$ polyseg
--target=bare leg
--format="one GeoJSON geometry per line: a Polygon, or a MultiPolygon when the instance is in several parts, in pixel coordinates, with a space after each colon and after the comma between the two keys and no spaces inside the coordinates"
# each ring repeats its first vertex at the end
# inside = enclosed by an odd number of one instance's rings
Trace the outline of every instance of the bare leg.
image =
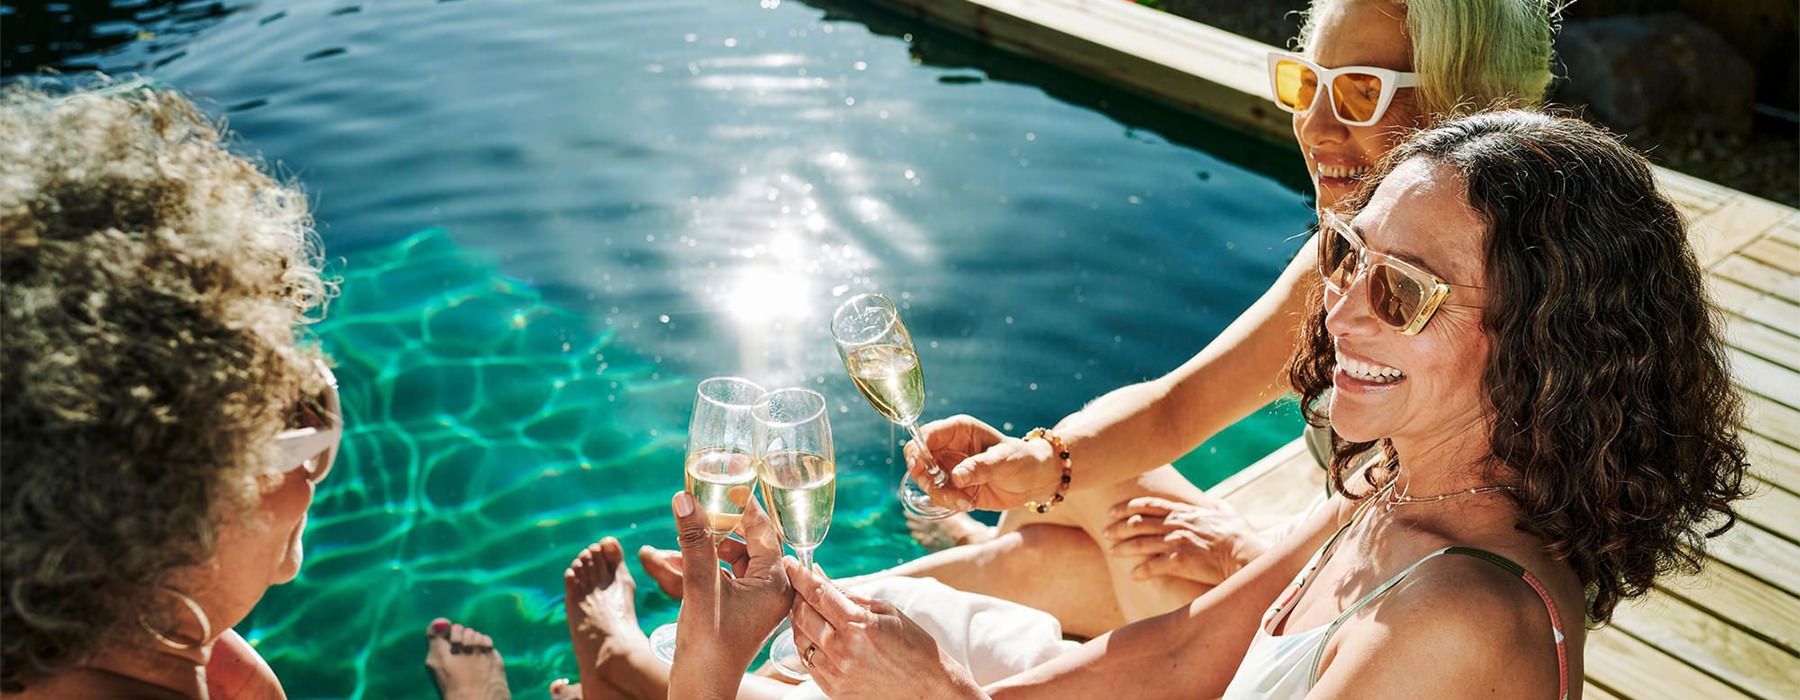
{"type": "Polygon", "coordinates": [[[609,537],[585,548],[571,563],[565,574],[565,603],[571,637],[575,649],[581,681],[580,693],[584,700],[618,700],[626,698],[666,698],[669,667],[651,653],[647,638],[638,625],[634,602],[635,583],[623,563],[622,549],[616,539],[609,537]]]}
{"type": "Polygon", "coordinates": [[[426,666],[443,700],[509,700],[511,696],[506,684],[503,659],[488,635],[439,617],[428,628],[428,648],[426,666]]]}
{"type": "MultiPolygon", "coordinates": [[[[1109,511],[1114,505],[1137,497],[1152,496],[1188,503],[1198,503],[1212,499],[1181,475],[1173,466],[1165,465],[1133,478],[1120,481],[1105,487],[1084,491],[1070,497],[1053,513],[1072,520],[1103,551],[1110,549],[1102,533],[1115,522],[1109,511]]],[[[1212,587],[1191,580],[1162,577],[1138,580],[1131,571],[1139,562],[1133,558],[1102,556],[1117,603],[1127,621],[1135,621],[1162,614],[1187,604],[1212,587]]]]}
{"type": "MultiPolygon", "coordinates": [[[[1061,507],[1045,515],[1018,509],[1003,515],[993,540],[938,551],[871,576],[894,574],[935,578],[952,587],[1024,604],[1055,614],[1068,634],[1090,637],[1184,605],[1210,588],[1195,582],[1165,578],[1137,581],[1131,572],[1136,560],[1107,556],[1101,533],[1113,522],[1108,512],[1113,505],[1138,496],[1156,496],[1195,504],[1209,498],[1171,467],[1166,465],[1131,479],[1071,494],[1061,507]]],[[[681,590],[679,552],[645,548],[639,551],[640,563],[666,594],[679,599],[681,590]]]]}
{"type": "Polygon", "coordinates": [[[944,550],[896,567],[893,573],[934,577],[953,587],[1003,598],[1042,609],[1056,616],[1069,634],[1091,637],[1127,623],[1166,612],[1187,603],[1210,588],[1195,582],[1165,578],[1138,580],[1131,574],[1137,560],[1107,556],[1102,532],[1114,522],[1108,512],[1114,504],[1145,495],[1193,503],[1210,498],[1167,465],[1142,475],[1099,488],[1076,492],[1051,513],[1041,514],[1021,509],[1003,513],[994,542],[944,550]],[[1047,572],[1056,572],[1057,585],[1044,586],[1047,572]]]}
{"type": "MultiPolygon", "coordinates": [[[[648,639],[638,625],[635,610],[635,582],[624,563],[622,548],[616,539],[607,537],[583,550],[565,572],[566,606],[581,677],[579,684],[560,680],[550,684],[549,693],[552,700],[661,700],[667,696],[671,667],[650,653],[648,639]]],[[[742,700],[774,700],[793,687],[790,683],[747,674],[737,696],[742,700]]],[[[667,564],[669,560],[654,557],[645,564],[667,564]]],[[[680,559],[673,559],[678,587],[680,559]]]]}
{"type": "Polygon", "coordinates": [[[1079,528],[1050,525],[1029,525],[1001,535],[988,542],[937,551],[875,575],[929,576],[956,589],[1002,598],[1048,612],[1058,619],[1066,634],[1091,638],[1127,623],[1115,600],[1112,581],[1103,559],[1102,550],[1079,528]]]}

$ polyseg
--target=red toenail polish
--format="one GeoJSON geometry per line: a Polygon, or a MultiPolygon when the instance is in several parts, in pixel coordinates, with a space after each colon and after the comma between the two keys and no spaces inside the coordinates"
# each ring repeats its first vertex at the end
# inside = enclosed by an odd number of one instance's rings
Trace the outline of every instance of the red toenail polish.
{"type": "Polygon", "coordinates": [[[440,634],[447,633],[452,625],[447,620],[435,620],[431,626],[431,632],[440,634]]]}

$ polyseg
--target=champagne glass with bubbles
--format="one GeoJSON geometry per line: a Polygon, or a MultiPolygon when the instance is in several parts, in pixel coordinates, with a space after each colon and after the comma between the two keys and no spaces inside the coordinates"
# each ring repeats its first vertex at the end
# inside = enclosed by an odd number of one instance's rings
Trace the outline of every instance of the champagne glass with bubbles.
{"type": "MultiPolygon", "coordinates": [[[[840,355],[856,387],[873,408],[890,421],[903,427],[922,448],[926,445],[916,426],[924,405],[922,369],[909,334],[890,299],[880,294],[861,294],[846,301],[834,312],[831,329],[840,355]]],[[[903,507],[914,516],[925,519],[942,519],[959,511],[940,506],[908,475],[903,475],[898,495],[903,507]]],[[[922,449],[921,453],[932,476],[941,484],[945,476],[928,451],[922,449]]]]}
{"type": "MultiPolygon", "coordinates": [[[[709,528],[715,543],[725,538],[737,525],[752,493],[757,477],[755,462],[755,406],[766,392],[756,384],[740,377],[714,377],[703,380],[698,386],[689,428],[685,465],[685,489],[700,505],[709,518],[709,528]]],[[[676,628],[675,623],[667,623],[654,630],[651,636],[652,651],[661,659],[669,662],[673,657],[676,628]]]]}
{"type": "MultiPolygon", "coordinates": [[[[795,551],[802,567],[812,567],[813,553],[829,531],[835,502],[835,477],[834,452],[824,396],[806,388],[788,388],[767,393],[755,408],[757,474],[761,484],[761,498],[781,538],[795,551]]],[[[794,644],[791,629],[785,625],[775,631],[769,658],[777,669],[795,679],[804,679],[810,676],[794,644]]]]}
{"type": "Polygon", "coordinates": [[[788,388],[769,392],[754,408],[756,431],[755,446],[756,472],[761,484],[761,496],[780,537],[794,550],[802,566],[811,567],[813,553],[830,529],[835,499],[835,474],[833,445],[824,397],[816,391],[803,388],[788,388]]]}

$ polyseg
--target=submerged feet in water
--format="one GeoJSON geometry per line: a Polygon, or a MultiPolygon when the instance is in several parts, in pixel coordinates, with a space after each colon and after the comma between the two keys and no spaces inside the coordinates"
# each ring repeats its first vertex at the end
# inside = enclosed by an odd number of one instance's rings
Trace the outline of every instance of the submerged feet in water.
{"type": "Polygon", "coordinates": [[[616,539],[607,537],[581,551],[565,572],[565,603],[570,632],[580,670],[580,684],[554,683],[550,688],[553,699],[614,700],[624,698],[665,698],[669,667],[652,655],[647,637],[638,625],[635,608],[635,582],[624,564],[622,547],[616,539]]]}
{"type": "Polygon", "coordinates": [[[506,684],[503,659],[487,635],[444,618],[436,618],[428,628],[428,650],[426,666],[443,700],[509,700],[511,696],[506,684]]]}
{"type": "Polygon", "coordinates": [[[907,522],[912,538],[929,551],[940,551],[951,547],[992,541],[995,537],[995,528],[982,523],[965,513],[960,513],[938,520],[925,520],[908,515],[907,522]]]}

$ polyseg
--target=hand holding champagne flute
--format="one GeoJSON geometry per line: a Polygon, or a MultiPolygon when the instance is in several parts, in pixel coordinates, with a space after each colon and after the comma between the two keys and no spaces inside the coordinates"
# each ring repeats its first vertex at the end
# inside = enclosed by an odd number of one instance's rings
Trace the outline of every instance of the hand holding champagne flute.
{"type": "MultiPolygon", "coordinates": [[[[846,301],[834,312],[831,328],[840,355],[856,387],[873,408],[890,421],[905,428],[913,440],[923,447],[926,443],[918,431],[917,423],[924,405],[922,369],[909,334],[890,299],[880,294],[861,294],[846,301]]],[[[910,514],[925,519],[942,519],[959,511],[938,505],[909,475],[903,475],[899,495],[902,505],[910,514]]],[[[920,452],[935,485],[943,487],[946,476],[927,450],[920,452]]]]}
{"type": "MultiPolygon", "coordinates": [[[[824,396],[806,388],[786,388],[767,393],[754,410],[756,428],[755,455],[764,508],[772,516],[778,535],[794,550],[802,567],[811,568],[814,551],[829,531],[835,502],[835,475],[834,452],[824,396]]],[[[782,672],[796,679],[808,678],[807,659],[795,648],[790,628],[778,627],[770,653],[771,662],[782,672]]]]}
{"type": "Polygon", "coordinates": [[[736,526],[751,495],[757,475],[754,464],[754,406],[766,394],[760,386],[739,377],[713,377],[700,382],[690,423],[685,472],[685,488],[709,515],[711,532],[716,542],[725,538],[736,526]]]}
{"type": "MultiPolygon", "coordinates": [[[[736,527],[751,497],[757,475],[754,462],[754,407],[766,392],[756,384],[740,377],[713,377],[700,381],[689,426],[686,460],[684,464],[685,488],[708,516],[708,528],[716,545],[736,527]]],[[[676,623],[667,623],[654,630],[650,638],[653,653],[666,662],[672,659],[675,647],[676,623]]]]}

